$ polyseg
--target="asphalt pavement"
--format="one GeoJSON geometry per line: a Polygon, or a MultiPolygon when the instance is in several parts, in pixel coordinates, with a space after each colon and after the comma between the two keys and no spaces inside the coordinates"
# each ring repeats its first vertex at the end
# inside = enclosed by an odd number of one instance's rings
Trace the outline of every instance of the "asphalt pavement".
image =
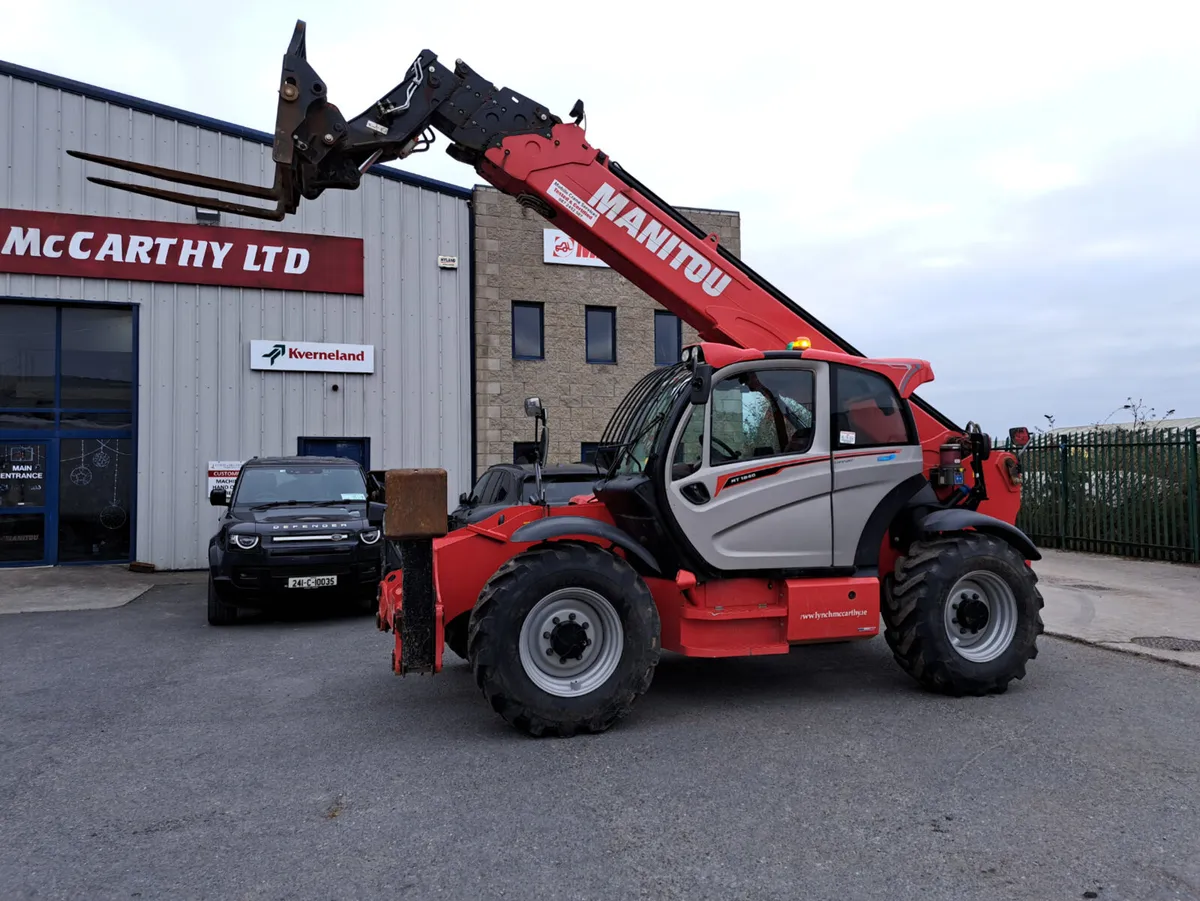
{"type": "Polygon", "coordinates": [[[390,639],[367,617],[302,617],[215,629],[205,623],[203,584],[156,587],[127,605],[111,609],[7,615],[0,619],[0,893],[4,898],[439,899],[989,899],[1200,899],[1200,671],[1047,637],[1027,679],[999,698],[955,700],[924,694],[894,666],[883,642],[798,649],[787,657],[702,662],[666,655],[651,689],[630,718],[602,736],[540,741],[516,733],[486,707],[463,662],[449,653],[442,675],[400,679],[389,672],[390,639]]]}

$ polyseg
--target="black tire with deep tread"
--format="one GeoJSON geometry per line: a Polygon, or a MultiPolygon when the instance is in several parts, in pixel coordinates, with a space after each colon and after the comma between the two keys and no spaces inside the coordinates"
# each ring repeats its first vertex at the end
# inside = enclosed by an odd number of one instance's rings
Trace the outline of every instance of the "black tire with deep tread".
{"type": "Polygon", "coordinates": [[[236,606],[225,603],[221,599],[211,574],[208,581],[207,617],[209,625],[218,626],[233,625],[236,621],[238,612],[236,606]]]}
{"type": "Polygon", "coordinates": [[[1037,639],[1044,629],[1041,614],[1044,602],[1037,586],[1037,575],[1026,565],[1022,555],[1002,539],[976,532],[968,532],[914,543],[896,563],[894,575],[885,582],[881,606],[885,623],[884,637],[900,667],[926,689],[951,696],[1000,694],[1006,691],[1011,680],[1024,678],[1028,661],[1037,657],[1037,639]],[[1019,612],[1016,632],[1007,650],[994,660],[984,663],[971,662],[957,654],[945,633],[943,613],[951,589],[963,574],[984,568],[1001,576],[1013,590],[1019,612]]]}
{"type": "Polygon", "coordinates": [[[661,654],[660,619],[648,586],[626,561],[597,545],[581,542],[555,541],[529,549],[505,562],[485,585],[470,616],[468,631],[468,656],[477,684],[494,711],[516,728],[531,735],[568,737],[577,733],[603,733],[630,712],[636,699],[648,690],[661,654]],[[519,639],[523,618],[543,596],[566,586],[586,587],[603,595],[619,613],[624,627],[624,650],[617,668],[603,686],[583,697],[563,698],[542,691],[527,677],[519,657],[519,639]]]}

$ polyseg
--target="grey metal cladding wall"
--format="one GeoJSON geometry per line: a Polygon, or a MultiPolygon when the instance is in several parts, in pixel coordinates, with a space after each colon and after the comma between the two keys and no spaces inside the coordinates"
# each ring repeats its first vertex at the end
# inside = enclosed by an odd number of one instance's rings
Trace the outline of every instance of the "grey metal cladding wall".
{"type": "MultiPolygon", "coordinates": [[[[467,200],[368,174],[357,192],[330,191],[282,224],[222,214],[222,225],[365,238],[365,297],[0,274],[0,296],[135,303],[140,307],[140,369],[137,528],[137,558],[164,568],[203,568],[217,513],[204,498],[206,462],[295,452],[297,436],[369,436],[372,467],[435,466],[448,469],[450,501],[470,480],[471,423],[469,218],[467,200]],[[376,346],[375,375],[260,372],[249,370],[249,341],[255,338],[368,343],[376,346]],[[438,254],[458,255],[462,270],[438,269],[438,254]]],[[[64,154],[73,148],[268,185],[273,175],[270,147],[16,78],[0,75],[0,168],[0,207],[194,223],[194,209],[93,185],[86,174],[152,184],[150,179],[83,163],[64,154]]]]}

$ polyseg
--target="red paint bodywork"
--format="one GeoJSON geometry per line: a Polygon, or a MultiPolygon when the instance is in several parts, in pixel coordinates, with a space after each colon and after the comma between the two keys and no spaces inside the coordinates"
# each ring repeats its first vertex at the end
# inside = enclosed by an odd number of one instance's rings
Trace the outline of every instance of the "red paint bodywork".
{"type": "MultiPolygon", "coordinates": [[[[488,151],[477,170],[482,177],[510,196],[531,195],[546,204],[555,225],[697,331],[705,360],[717,368],[746,360],[762,359],[764,350],[786,350],[799,335],[812,342],[802,357],[862,367],[887,376],[910,403],[928,472],[938,465],[941,445],[964,434],[912,394],[934,378],[931,365],[919,359],[864,359],[797,307],[789,306],[720,254],[716,234],[701,238],[677,226],[673,216],[626,181],[587,139],[580,125],[554,124],[549,137],[536,134],[513,135],[488,151]],[[678,242],[657,252],[642,227],[667,228],[678,242]]],[[[700,584],[690,572],[646,579],[660,615],[662,648],[691,656],[715,657],[785,653],[792,644],[871,637],[879,632],[881,579],[893,570],[899,551],[887,534],[881,544],[879,577],[801,579],[736,578],[700,584]]],[[[485,583],[504,561],[530,547],[508,539],[522,524],[544,516],[579,515],[612,522],[605,507],[593,499],[559,508],[515,507],[435,541],[435,571],[440,614],[446,624],[469,613],[485,583]]],[[[978,511],[1014,524],[1020,501],[1020,486],[1010,479],[1003,452],[994,452],[984,465],[988,496],[978,511]]],[[[380,616],[382,626],[391,626],[402,600],[397,589],[381,591],[380,616]]],[[[563,536],[598,542],[588,536],[563,536]]]]}

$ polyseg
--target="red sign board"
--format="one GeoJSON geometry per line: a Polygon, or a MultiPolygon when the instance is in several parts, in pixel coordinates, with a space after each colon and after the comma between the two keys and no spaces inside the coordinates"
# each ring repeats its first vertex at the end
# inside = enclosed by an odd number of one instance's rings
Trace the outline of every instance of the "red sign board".
{"type": "Polygon", "coordinates": [[[364,255],[362,239],[120,218],[99,217],[0,208],[0,272],[105,279],[178,283],[361,295],[364,290],[364,255]]]}

